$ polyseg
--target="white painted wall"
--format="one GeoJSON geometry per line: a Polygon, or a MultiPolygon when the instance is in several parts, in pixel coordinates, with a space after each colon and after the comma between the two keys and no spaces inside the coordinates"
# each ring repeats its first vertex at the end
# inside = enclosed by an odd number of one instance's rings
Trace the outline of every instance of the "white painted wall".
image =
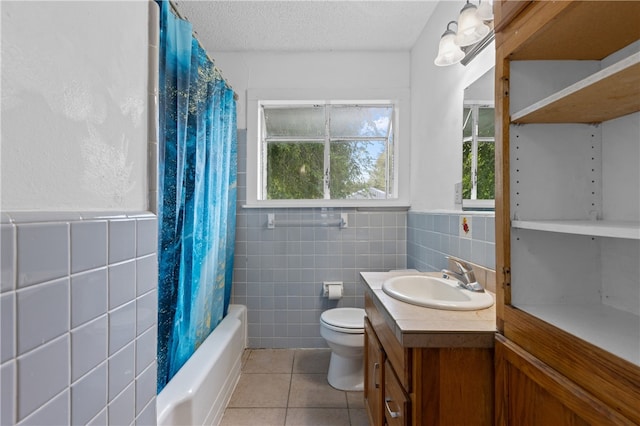
{"type": "Polygon", "coordinates": [[[2,2],[2,118],[1,141],[1,206],[4,211],[33,210],[66,211],[113,210],[147,210],[147,148],[148,1],[126,2],[2,2]]]}
{"type": "Polygon", "coordinates": [[[494,65],[495,57],[494,44],[489,45],[466,67],[460,64],[444,67],[436,67],[433,62],[437,54],[439,40],[449,21],[457,19],[461,6],[460,2],[440,2],[411,52],[412,143],[411,180],[412,184],[411,209],[415,211],[453,210],[460,208],[454,204],[454,183],[462,181],[462,147],[461,143],[462,127],[462,110],[464,89],[485,73],[494,65]]]}
{"type": "Polygon", "coordinates": [[[246,128],[246,89],[372,89],[409,88],[411,83],[410,74],[410,52],[311,52],[307,53],[269,52],[213,52],[216,64],[223,71],[223,75],[239,96],[238,107],[238,128],[246,128]]]}

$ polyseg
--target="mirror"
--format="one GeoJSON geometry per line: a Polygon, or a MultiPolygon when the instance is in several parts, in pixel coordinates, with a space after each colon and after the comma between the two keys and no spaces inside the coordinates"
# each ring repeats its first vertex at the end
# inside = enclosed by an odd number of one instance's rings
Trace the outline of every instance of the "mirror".
{"type": "Polygon", "coordinates": [[[464,90],[463,121],[462,137],[463,151],[462,163],[463,167],[462,186],[463,210],[493,210],[495,193],[495,118],[494,107],[494,68],[492,68],[464,90]]]}

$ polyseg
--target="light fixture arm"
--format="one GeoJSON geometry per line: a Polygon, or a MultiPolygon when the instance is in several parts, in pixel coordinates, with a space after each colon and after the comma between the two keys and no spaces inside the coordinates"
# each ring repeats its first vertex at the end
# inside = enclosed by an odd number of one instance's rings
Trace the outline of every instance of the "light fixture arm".
{"type": "Polygon", "coordinates": [[[455,32],[449,28],[451,24],[455,24],[456,26],[456,32],[457,30],[458,25],[457,21],[453,20],[454,21],[451,21],[447,24],[445,33],[449,31],[455,32]]]}

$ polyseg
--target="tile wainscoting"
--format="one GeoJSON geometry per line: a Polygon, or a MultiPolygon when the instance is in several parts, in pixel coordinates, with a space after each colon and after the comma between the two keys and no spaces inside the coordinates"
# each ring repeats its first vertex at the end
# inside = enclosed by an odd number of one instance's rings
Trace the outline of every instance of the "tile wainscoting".
{"type": "Polygon", "coordinates": [[[0,377],[2,392],[0,399],[0,424],[42,424],[155,424],[157,312],[157,216],[147,212],[118,214],[35,212],[31,213],[2,213],[0,254],[1,279],[2,329],[0,377]]]}
{"type": "Polygon", "coordinates": [[[493,213],[445,213],[415,212],[409,211],[407,219],[407,267],[417,269],[421,271],[437,271],[448,267],[446,256],[451,255],[490,269],[495,269],[495,222],[493,213]],[[462,226],[463,218],[466,219],[467,228],[469,237],[466,236],[462,226]]]}

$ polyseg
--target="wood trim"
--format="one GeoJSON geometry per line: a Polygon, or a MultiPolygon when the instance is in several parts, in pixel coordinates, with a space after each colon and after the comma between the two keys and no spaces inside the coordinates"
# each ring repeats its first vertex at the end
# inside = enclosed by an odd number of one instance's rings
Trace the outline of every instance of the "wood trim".
{"type": "Polygon", "coordinates": [[[640,27],[636,18],[640,13],[640,1],[594,1],[569,0],[565,1],[533,1],[524,13],[517,14],[506,26],[500,28],[500,37],[496,36],[496,46],[502,46],[511,60],[562,59],[587,60],[600,60],[612,53],[632,43],[640,37],[640,27]]]}
{"type": "Polygon", "coordinates": [[[494,347],[494,360],[495,382],[495,388],[494,392],[495,396],[494,405],[495,426],[509,426],[509,405],[510,398],[508,385],[510,381],[505,346],[502,342],[507,340],[501,335],[496,333],[496,341],[494,347]]]}
{"type": "Polygon", "coordinates": [[[496,46],[502,47],[502,53],[500,56],[496,55],[496,59],[509,57],[517,49],[527,42],[556,15],[567,7],[571,6],[571,1],[550,2],[534,1],[526,8],[526,13],[521,13],[514,17],[496,36],[496,46]]]}
{"type": "Polygon", "coordinates": [[[568,378],[623,415],[640,425],[640,411],[637,404],[640,399],[640,367],[622,359],[512,306],[504,306],[505,326],[504,335],[540,360],[568,378]]]}
{"type": "Polygon", "coordinates": [[[503,305],[511,303],[510,270],[510,234],[511,230],[510,215],[510,187],[509,172],[510,168],[509,157],[509,84],[510,72],[509,61],[505,59],[500,60],[503,56],[503,49],[499,47],[496,54],[495,85],[495,168],[496,189],[495,193],[496,271],[496,300],[497,330],[503,331],[503,305]]]}
{"type": "Polygon", "coordinates": [[[507,25],[523,10],[531,3],[531,0],[501,0],[494,3],[494,30],[497,32],[502,30],[507,25]]]}
{"type": "MultiPolygon", "coordinates": [[[[507,378],[508,372],[507,368],[510,364],[516,369],[520,371],[558,400],[571,411],[575,413],[582,419],[592,424],[630,425],[630,421],[612,408],[583,389],[579,386],[512,342],[497,334],[496,339],[496,353],[500,358],[500,364],[503,371],[503,378],[507,378]]],[[[509,424],[509,413],[503,413],[500,424],[509,424]]],[[[509,394],[501,394],[502,404],[505,404],[504,400],[510,400],[509,394]]],[[[505,382],[501,383],[503,387],[505,382]]]]}

